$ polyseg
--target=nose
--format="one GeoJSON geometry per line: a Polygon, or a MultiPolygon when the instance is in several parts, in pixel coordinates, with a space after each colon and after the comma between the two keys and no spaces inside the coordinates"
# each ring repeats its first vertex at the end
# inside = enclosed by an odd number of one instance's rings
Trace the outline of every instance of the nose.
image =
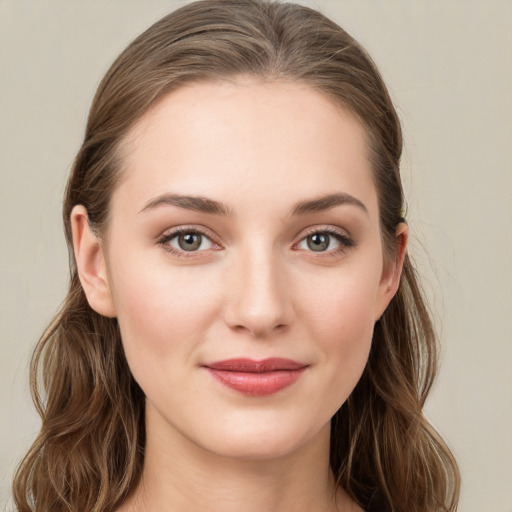
{"type": "Polygon", "coordinates": [[[249,334],[254,337],[262,338],[267,337],[278,331],[282,331],[291,324],[294,316],[290,291],[287,282],[284,262],[280,262],[278,257],[270,250],[257,252],[253,250],[240,254],[230,269],[227,290],[227,302],[225,312],[225,321],[231,329],[249,334]]]}

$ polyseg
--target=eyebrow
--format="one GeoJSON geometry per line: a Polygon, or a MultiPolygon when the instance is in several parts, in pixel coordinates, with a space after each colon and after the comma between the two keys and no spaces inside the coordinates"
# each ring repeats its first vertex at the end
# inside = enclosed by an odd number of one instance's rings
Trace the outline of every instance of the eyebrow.
{"type": "Polygon", "coordinates": [[[349,194],[345,193],[336,193],[309,200],[302,201],[296,204],[292,211],[292,215],[304,215],[310,213],[324,211],[333,208],[337,206],[346,204],[356,206],[368,214],[368,211],[365,205],[360,200],[349,194]]]}
{"type": "MultiPolygon", "coordinates": [[[[176,206],[182,208],[210,214],[221,215],[225,216],[232,214],[230,208],[222,203],[202,196],[195,196],[167,193],[159,196],[149,201],[139,213],[149,211],[164,205],[176,206]]],[[[335,193],[312,199],[298,202],[291,210],[291,216],[301,216],[310,213],[325,211],[340,205],[352,205],[358,207],[368,215],[368,209],[360,200],[349,194],[345,193],[335,193]]]]}
{"type": "Polygon", "coordinates": [[[139,213],[148,211],[164,205],[176,206],[182,208],[210,214],[223,215],[227,215],[230,213],[230,209],[221,203],[211,199],[199,196],[194,196],[165,193],[149,201],[139,213]]]}

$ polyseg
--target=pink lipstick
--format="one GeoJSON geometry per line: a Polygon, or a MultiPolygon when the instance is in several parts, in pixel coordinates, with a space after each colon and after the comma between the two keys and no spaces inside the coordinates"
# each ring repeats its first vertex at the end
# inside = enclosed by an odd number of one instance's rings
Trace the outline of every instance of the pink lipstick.
{"type": "Polygon", "coordinates": [[[242,358],[214,362],[203,365],[219,382],[236,391],[252,396],[267,396],[275,393],[289,386],[298,380],[308,365],[284,358],[271,358],[259,361],[242,358]]]}

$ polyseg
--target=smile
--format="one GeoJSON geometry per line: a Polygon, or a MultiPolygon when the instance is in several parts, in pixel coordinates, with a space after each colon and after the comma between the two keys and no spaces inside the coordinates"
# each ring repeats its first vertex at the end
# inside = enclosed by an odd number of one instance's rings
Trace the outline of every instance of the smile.
{"type": "Polygon", "coordinates": [[[298,380],[308,365],[288,359],[278,358],[272,358],[259,361],[247,359],[232,359],[205,364],[204,366],[219,382],[236,391],[251,396],[267,396],[275,393],[291,385],[298,380]]]}

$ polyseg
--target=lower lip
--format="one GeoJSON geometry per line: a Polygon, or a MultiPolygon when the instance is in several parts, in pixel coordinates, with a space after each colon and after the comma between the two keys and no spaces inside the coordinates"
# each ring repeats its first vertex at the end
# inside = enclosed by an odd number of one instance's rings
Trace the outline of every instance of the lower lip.
{"type": "Polygon", "coordinates": [[[293,384],[299,379],[306,367],[293,370],[281,370],[259,373],[218,370],[210,368],[206,369],[220,382],[231,389],[250,396],[267,396],[276,393],[293,384]]]}

